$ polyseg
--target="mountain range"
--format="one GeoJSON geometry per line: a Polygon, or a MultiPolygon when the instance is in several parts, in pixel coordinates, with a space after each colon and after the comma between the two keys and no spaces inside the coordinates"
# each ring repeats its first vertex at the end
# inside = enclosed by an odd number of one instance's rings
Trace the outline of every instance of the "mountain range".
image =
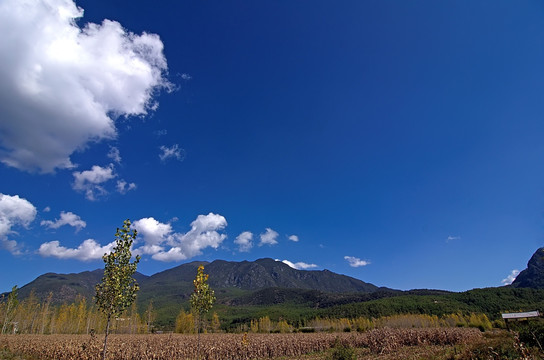
{"type": "MultiPolygon", "coordinates": [[[[232,326],[265,315],[294,319],[317,317],[350,317],[363,316],[372,317],[406,313],[422,313],[438,315],[461,311],[486,313],[490,318],[497,318],[502,311],[535,310],[544,308],[544,248],[539,248],[530,259],[526,270],[522,271],[511,285],[497,288],[476,289],[460,293],[427,289],[404,291],[381,287],[347,276],[334,273],[328,270],[297,270],[282,262],[267,258],[251,261],[233,262],[221,260],[210,262],[194,261],[148,276],[136,272],[134,276],[140,286],[137,301],[140,312],[146,309],[151,300],[157,313],[158,324],[170,329],[180,308],[189,309],[188,300],[193,289],[193,280],[200,264],[205,265],[205,273],[209,274],[209,283],[217,297],[216,309],[232,326]]],[[[70,274],[45,273],[18,290],[19,298],[24,300],[32,291],[42,302],[51,292],[53,304],[72,303],[78,296],[83,296],[90,302],[95,293],[94,286],[102,280],[103,269],[70,274]]]]}
{"type": "MultiPolygon", "coordinates": [[[[282,262],[267,258],[252,261],[232,262],[221,260],[216,260],[210,263],[206,262],[194,261],[148,276],[137,272],[134,276],[140,286],[139,297],[144,300],[151,299],[161,301],[160,297],[183,299],[187,298],[191,293],[197,268],[201,264],[205,266],[205,271],[209,276],[209,285],[218,292],[218,297],[233,292],[240,295],[271,288],[292,289],[314,291],[329,293],[371,293],[381,289],[376,286],[351,277],[334,273],[328,270],[297,270],[282,262]]],[[[45,273],[19,289],[19,298],[26,298],[32,290],[38,299],[45,299],[51,291],[53,303],[72,302],[79,294],[89,299],[95,294],[94,286],[100,282],[103,275],[103,269],[70,274],[45,273]]],[[[384,287],[380,290],[389,290],[384,287]]]]}

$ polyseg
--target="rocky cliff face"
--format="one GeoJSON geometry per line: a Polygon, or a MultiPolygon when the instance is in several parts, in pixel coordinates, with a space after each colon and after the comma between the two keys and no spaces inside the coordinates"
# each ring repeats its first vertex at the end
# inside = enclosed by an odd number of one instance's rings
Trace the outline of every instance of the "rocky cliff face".
{"type": "Polygon", "coordinates": [[[529,261],[526,269],[522,271],[511,285],[513,287],[527,288],[544,289],[544,248],[539,248],[533,255],[529,261]]]}

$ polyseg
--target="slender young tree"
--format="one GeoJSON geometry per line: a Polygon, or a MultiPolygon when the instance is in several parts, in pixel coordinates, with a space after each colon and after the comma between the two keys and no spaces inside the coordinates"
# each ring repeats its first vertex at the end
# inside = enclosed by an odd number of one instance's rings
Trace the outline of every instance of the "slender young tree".
{"type": "Polygon", "coordinates": [[[200,358],[200,335],[203,315],[207,313],[212,307],[216,299],[213,290],[209,286],[208,281],[209,275],[204,273],[204,266],[200,265],[198,268],[196,277],[193,282],[194,286],[194,291],[191,295],[190,301],[191,307],[197,318],[197,333],[198,341],[197,350],[198,358],[200,358]]]}
{"type": "Polygon", "coordinates": [[[52,291],[48,295],[42,308],[42,315],[41,332],[42,336],[45,332],[46,326],[48,322],[49,312],[49,307],[51,303],[53,295],[52,291]]]}
{"type": "Polygon", "coordinates": [[[152,333],[153,328],[153,324],[155,320],[155,312],[153,306],[153,301],[151,300],[148,305],[147,309],[145,313],[145,318],[147,330],[147,333],[152,333]]]}
{"type": "Polygon", "coordinates": [[[18,297],[18,291],[17,286],[13,286],[12,290],[8,296],[3,324],[1,331],[2,334],[5,334],[8,327],[13,318],[18,302],[17,295],[18,297]]]}
{"type": "Polygon", "coordinates": [[[106,317],[106,327],[103,351],[103,360],[106,360],[107,346],[107,340],[109,333],[112,318],[119,317],[134,302],[139,287],[135,279],[132,277],[135,272],[141,256],[136,256],[135,260],[131,263],[131,247],[137,235],[137,231],[130,228],[131,224],[129,219],[125,220],[121,229],[118,228],[115,235],[116,241],[112,251],[108,254],[104,254],[103,259],[105,263],[104,275],[101,282],[95,286],[96,292],[95,299],[98,309],[104,313],[106,317]]]}

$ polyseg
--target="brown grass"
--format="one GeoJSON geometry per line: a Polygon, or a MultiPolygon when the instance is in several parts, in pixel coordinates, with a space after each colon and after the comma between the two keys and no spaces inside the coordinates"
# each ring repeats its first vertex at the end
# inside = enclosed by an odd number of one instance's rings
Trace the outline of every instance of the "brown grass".
{"type": "MultiPolygon", "coordinates": [[[[304,358],[306,354],[315,354],[307,359],[318,359],[326,354],[337,338],[343,345],[357,348],[359,358],[390,359],[389,354],[400,354],[407,349],[414,352],[414,356],[406,354],[399,358],[422,358],[415,349],[431,354],[447,347],[476,343],[482,339],[481,333],[476,329],[447,328],[425,329],[389,329],[385,328],[362,333],[264,334],[206,334],[201,337],[201,359],[213,360],[242,359],[304,358]]],[[[84,335],[2,335],[0,339],[0,347],[14,354],[22,354],[41,359],[51,359],[96,360],[100,359],[103,338],[84,335]]],[[[153,359],[195,359],[197,355],[196,343],[197,339],[195,335],[164,334],[160,335],[111,335],[108,342],[109,360],[153,359]]]]}

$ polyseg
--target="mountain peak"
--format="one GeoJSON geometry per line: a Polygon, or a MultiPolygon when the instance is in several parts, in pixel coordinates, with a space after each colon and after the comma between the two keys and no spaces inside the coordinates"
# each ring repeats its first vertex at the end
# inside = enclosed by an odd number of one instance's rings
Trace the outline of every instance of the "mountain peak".
{"type": "Polygon", "coordinates": [[[511,285],[512,287],[535,288],[544,288],[544,248],[539,248],[532,256],[528,263],[527,268],[519,274],[511,285]]]}

